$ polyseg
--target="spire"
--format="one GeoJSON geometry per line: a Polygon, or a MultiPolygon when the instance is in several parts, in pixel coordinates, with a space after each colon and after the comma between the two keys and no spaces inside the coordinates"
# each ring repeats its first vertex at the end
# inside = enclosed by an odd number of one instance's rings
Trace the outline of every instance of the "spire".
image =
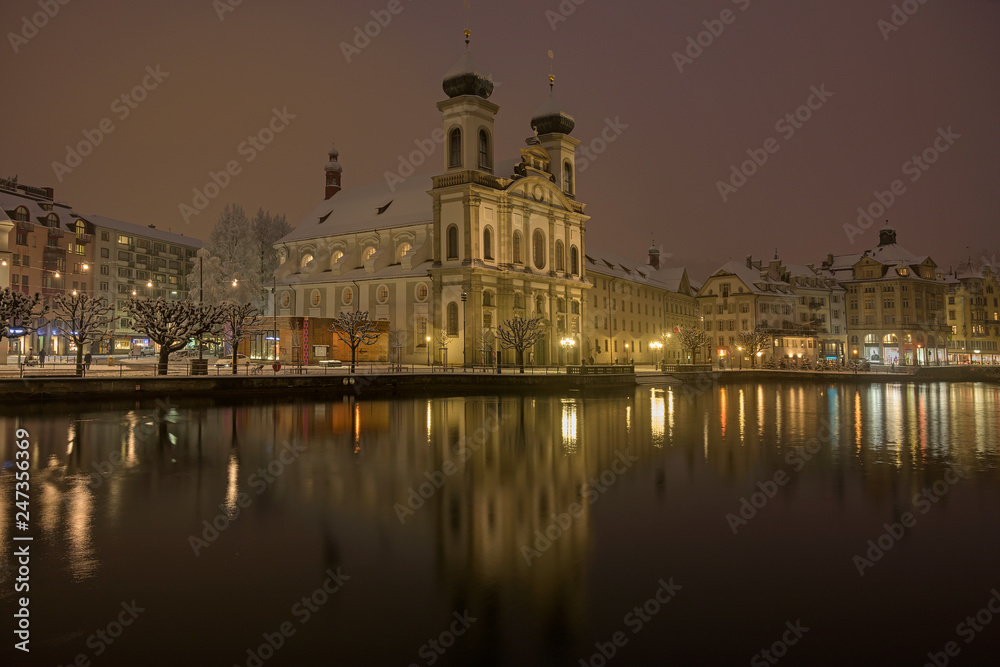
{"type": "Polygon", "coordinates": [[[326,181],[325,194],[325,199],[329,199],[341,190],[341,186],[342,168],[338,161],[339,152],[333,144],[328,153],[329,161],[324,168],[326,181]]]}
{"type": "Polygon", "coordinates": [[[555,77],[552,71],[554,58],[553,50],[549,50],[548,55],[550,62],[550,71],[548,78],[550,93],[547,101],[533,116],[531,120],[531,127],[540,135],[553,133],[570,134],[576,125],[573,117],[563,111],[554,94],[554,85],[555,77]]]}
{"type": "Polygon", "coordinates": [[[472,56],[470,48],[471,34],[468,17],[471,12],[471,3],[466,0],[464,4],[467,11],[466,27],[463,32],[466,47],[465,51],[459,60],[445,75],[443,82],[443,91],[451,98],[467,95],[474,95],[487,100],[493,92],[494,84],[490,75],[480,70],[472,56]]]}

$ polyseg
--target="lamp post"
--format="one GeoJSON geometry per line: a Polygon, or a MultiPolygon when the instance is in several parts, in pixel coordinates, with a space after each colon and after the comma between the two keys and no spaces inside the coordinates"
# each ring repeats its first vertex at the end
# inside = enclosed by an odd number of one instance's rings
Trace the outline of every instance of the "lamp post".
{"type": "MultiPolygon", "coordinates": [[[[654,341],[649,344],[650,348],[655,351],[654,354],[658,356],[663,346],[663,344],[659,341],[654,341]]],[[[654,366],[657,364],[654,360],[654,366]]]]}
{"type": "Polygon", "coordinates": [[[743,353],[743,349],[741,346],[737,346],[737,348],[740,353],[739,365],[739,369],[742,370],[743,353]]]}
{"type": "Polygon", "coordinates": [[[428,359],[427,364],[430,369],[431,366],[431,344],[430,346],[431,336],[426,336],[427,357],[428,359]]]}
{"type": "Polygon", "coordinates": [[[278,351],[278,345],[276,315],[276,309],[277,305],[276,300],[276,276],[272,276],[272,305],[273,325],[272,348],[273,363],[277,363],[278,359],[277,355],[278,351]]]}
{"type": "Polygon", "coordinates": [[[462,336],[463,342],[463,370],[467,367],[466,355],[467,341],[466,316],[466,304],[468,296],[464,289],[461,294],[462,307],[463,311],[463,323],[462,328],[463,332],[462,336]]]}
{"type": "MultiPolygon", "coordinates": [[[[203,306],[203,257],[199,252],[199,304],[203,306]]],[[[199,333],[199,371],[202,364],[200,363],[203,359],[203,340],[201,335],[199,333]]]]}

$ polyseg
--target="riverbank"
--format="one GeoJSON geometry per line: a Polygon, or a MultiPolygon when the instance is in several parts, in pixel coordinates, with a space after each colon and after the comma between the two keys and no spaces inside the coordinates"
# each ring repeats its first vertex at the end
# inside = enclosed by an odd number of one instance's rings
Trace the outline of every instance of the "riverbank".
{"type": "Polygon", "coordinates": [[[894,383],[951,382],[1000,382],[1000,374],[982,367],[959,365],[922,367],[911,370],[890,372],[886,371],[866,371],[862,372],[844,371],[772,370],[739,370],[687,371],[679,370],[662,374],[666,378],[688,384],[766,382],[784,382],[807,381],[834,382],[894,383]]]}
{"type": "Polygon", "coordinates": [[[52,399],[70,400],[147,399],[162,397],[196,397],[312,396],[318,398],[337,398],[350,395],[359,396],[459,395],[485,393],[497,394],[579,391],[604,392],[635,387],[635,371],[620,372],[599,374],[463,373],[394,373],[355,375],[344,374],[314,375],[279,374],[275,375],[244,375],[108,377],[30,377],[0,380],[0,398],[7,402],[29,402],[52,399]]]}

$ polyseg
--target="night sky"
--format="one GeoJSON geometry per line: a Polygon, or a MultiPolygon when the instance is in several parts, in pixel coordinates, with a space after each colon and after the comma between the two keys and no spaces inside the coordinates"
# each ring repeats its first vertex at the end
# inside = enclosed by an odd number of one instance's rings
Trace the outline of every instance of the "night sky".
{"type": "MultiPolygon", "coordinates": [[[[546,100],[551,48],[558,98],[576,121],[574,135],[588,145],[613,123],[612,142],[578,174],[578,200],[588,203],[588,243],[622,255],[643,258],[652,237],[698,278],[732,258],[772,256],[776,246],[786,262],[819,262],[829,253],[859,252],[878,243],[874,228],[849,239],[844,228],[898,180],[887,214],[905,247],[947,265],[965,257],[967,244],[974,258],[1000,250],[996,202],[1000,148],[1000,1],[983,0],[908,0],[896,5],[889,0],[709,0],[636,3],[595,0],[559,1],[472,3],[472,53],[497,84],[496,158],[512,158],[531,134],[529,117],[546,100]],[[751,158],[748,152],[768,159],[723,201],[718,182],[731,179],[731,167],[751,158]],[[930,150],[934,164],[906,164],[936,143],[947,151],[930,150]],[[805,122],[782,120],[811,100],[805,122]],[[687,40],[703,32],[701,54],[687,40]]],[[[461,56],[467,16],[461,2],[342,2],[245,0],[220,16],[225,0],[138,3],[121,0],[67,3],[35,34],[21,19],[41,11],[36,0],[7,0],[0,9],[5,42],[0,60],[4,97],[0,143],[0,176],[18,175],[21,183],[51,187],[80,213],[97,213],[205,239],[224,203],[283,213],[296,225],[323,196],[325,153],[335,140],[347,188],[378,183],[438,127],[442,76],[461,56]],[[179,209],[231,160],[240,170],[202,212],[185,221],[179,209]],[[293,115],[262,151],[239,146],[274,119],[274,109],[293,115]],[[100,144],[70,172],[53,167],[89,130],[100,144]],[[374,12],[392,18],[360,52],[343,53],[374,12]],[[149,89],[134,109],[117,99],[145,80],[149,89]]],[[[437,146],[428,163],[440,170],[443,151],[437,146]]]]}

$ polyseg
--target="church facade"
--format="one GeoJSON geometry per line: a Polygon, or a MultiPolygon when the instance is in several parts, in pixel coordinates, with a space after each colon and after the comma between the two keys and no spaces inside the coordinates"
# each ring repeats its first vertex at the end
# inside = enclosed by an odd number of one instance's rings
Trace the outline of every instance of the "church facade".
{"type": "Polygon", "coordinates": [[[310,364],[326,358],[349,358],[349,354],[328,329],[333,318],[348,310],[365,310],[394,334],[386,345],[365,351],[373,361],[392,355],[404,363],[488,364],[493,350],[501,352],[503,363],[514,363],[514,352],[489,343],[489,333],[516,315],[542,318],[545,333],[525,359],[536,364],[577,363],[596,343],[582,336],[588,283],[585,260],[585,206],[575,199],[575,150],[579,141],[571,136],[574,119],[561,111],[553,98],[530,120],[535,133],[516,160],[494,161],[494,119],[500,107],[489,100],[493,84],[466,53],[444,79],[446,99],[438,103],[446,142],[441,172],[427,180],[414,175],[402,183],[341,190],[342,168],[334,147],[325,168],[327,197],[290,233],[275,245],[279,255],[274,298],[281,331],[281,359],[310,364]]]}

